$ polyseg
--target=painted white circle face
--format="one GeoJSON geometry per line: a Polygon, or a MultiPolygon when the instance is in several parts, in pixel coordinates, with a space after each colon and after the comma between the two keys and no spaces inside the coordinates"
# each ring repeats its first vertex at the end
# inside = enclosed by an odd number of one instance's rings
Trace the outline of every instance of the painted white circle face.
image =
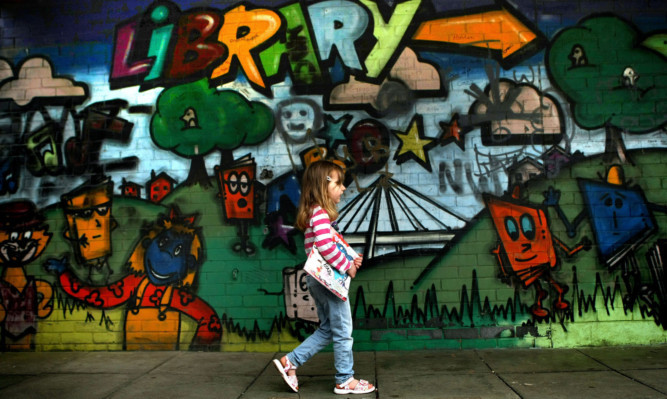
{"type": "Polygon", "coordinates": [[[300,102],[297,100],[281,108],[278,115],[279,119],[279,125],[283,133],[291,140],[295,142],[304,142],[307,137],[309,128],[312,132],[315,128],[314,124],[315,120],[315,111],[310,103],[300,102]]]}

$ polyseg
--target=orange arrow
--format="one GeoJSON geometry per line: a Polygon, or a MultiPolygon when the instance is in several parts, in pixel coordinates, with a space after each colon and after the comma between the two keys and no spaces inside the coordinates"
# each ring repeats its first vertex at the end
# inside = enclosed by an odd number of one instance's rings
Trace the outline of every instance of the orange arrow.
{"type": "Polygon", "coordinates": [[[412,40],[449,43],[472,46],[500,51],[503,58],[507,58],[535,39],[537,35],[508,11],[504,9],[456,17],[437,19],[423,22],[413,36],[412,40]]]}

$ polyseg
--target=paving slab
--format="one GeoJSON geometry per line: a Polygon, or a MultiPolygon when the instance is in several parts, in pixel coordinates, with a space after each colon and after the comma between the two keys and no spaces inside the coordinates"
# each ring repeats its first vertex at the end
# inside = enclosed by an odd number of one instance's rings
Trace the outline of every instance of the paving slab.
{"type": "Polygon", "coordinates": [[[33,399],[37,398],[60,399],[99,399],[106,398],[114,392],[132,382],[137,376],[129,374],[42,374],[25,379],[18,383],[5,388],[0,391],[0,397],[15,399],[33,399]]]}
{"type": "Polygon", "coordinates": [[[452,373],[488,373],[491,369],[481,360],[479,355],[474,351],[437,350],[437,351],[382,352],[377,352],[376,357],[376,362],[378,370],[398,376],[421,374],[431,374],[439,372],[452,373]]]}
{"type": "Polygon", "coordinates": [[[239,375],[221,375],[217,376],[193,372],[189,375],[165,373],[145,375],[138,378],[115,392],[108,399],[125,399],[130,398],[153,399],[183,398],[194,399],[227,398],[238,398],[255,379],[254,375],[243,376],[239,375]]]}
{"type": "Polygon", "coordinates": [[[312,386],[324,385],[324,383],[311,384],[312,378],[306,377],[299,377],[300,384],[305,384],[306,387],[301,389],[301,394],[292,392],[272,365],[271,368],[262,373],[256,380],[252,382],[240,398],[247,399],[298,399],[302,397],[307,398],[310,396],[302,396],[313,392],[312,386]]]}
{"type": "Polygon", "coordinates": [[[667,395],[667,369],[654,369],[652,370],[624,370],[622,373],[633,379],[653,388],[667,395]]]}
{"type": "Polygon", "coordinates": [[[582,371],[608,370],[608,368],[597,361],[574,349],[509,349],[505,350],[478,350],[477,352],[486,363],[495,371],[500,373],[537,372],[582,371]]]}
{"type": "MultiPolygon", "coordinates": [[[[490,399],[611,398],[667,398],[667,345],[641,347],[620,347],[573,349],[486,349],[372,352],[355,352],[356,377],[371,380],[380,391],[366,395],[348,395],[357,399],[384,398],[427,399],[480,398],[490,399]]],[[[168,352],[136,351],[120,352],[38,352],[0,353],[0,398],[97,399],[152,398],[299,399],[346,398],[334,394],[334,358],[332,352],[321,352],[298,370],[301,389],[299,393],[291,393],[272,364],[272,359],[282,357],[282,353],[211,352],[172,351],[168,352]]]]}
{"type": "Polygon", "coordinates": [[[66,364],[77,360],[85,356],[87,352],[2,352],[0,355],[0,374],[36,374],[58,370],[66,364]]]}
{"type": "Polygon", "coordinates": [[[581,352],[601,362],[613,369],[618,370],[641,369],[651,369],[660,368],[667,369],[667,346],[658,346],[654,347],[627,347],[605,348],[585,348],[579,349],[581,352]]]}
{"type": "Polygon", "coordinates": [[[29,375],[0,375],[0,389],[6,388],[7,387],[21,382],[22,381],[32,377],[29,375]]]}
{"type": "Polygon", "coordinates": [[[61,373],[124,373],[137,375],[145,373],[157,367],[166,361],[179,355],[179,352],[173,351],[113,351],[109,352],[82,352],[80,357],[67,362],[52,370],[61,373]]]}
{"type": "Polygon", "coordinates": [[[187,375],[195,372],[201,375],[232,375],[236,374],[245,375],[258,375],[263,370],[273,357],[273,353],[210,352],[181,352],[176,356],[171,357],[157,367],[150,371],[151,374],[158,374],[165,373],[175,375],[187,375]]]}
{"type": "Polygon", "coordinates": [[[575,398],[598,399],[625,399],[629,398],[656,399],[663,399],[667,398],[664,394],[613,371],[581,371],[583,372],[510,373],[502,374],[501,377],[518,392],[522,399],[568,399],[575,398]]]}
{"type": "Polygon", "coordinates": [[[520,397],[500,379],[491,372],[485,374],[479,373],[466,374],[437,372],[431,373],[419,373],[407,377],[384,372],[378,369],[379,398],[422,399],[458,399],[465,398],[472,399],[476,398],[495,399],[520,399],[520,397]]]}

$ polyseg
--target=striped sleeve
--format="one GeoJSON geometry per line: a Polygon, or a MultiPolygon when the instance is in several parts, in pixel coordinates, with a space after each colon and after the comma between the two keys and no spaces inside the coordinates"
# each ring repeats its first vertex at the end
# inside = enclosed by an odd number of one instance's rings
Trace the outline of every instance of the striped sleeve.
{"type": "Polygon", "coordinates": [[[325,260],[340,272],[344,274],[351,266],[350,262],[342,251],[336,245],[333,239],[331,228],[331,222],[327,213],[320,207],[314,207],[309,226],[305,232],[304,248],[308,254],[314,244],[318,249],[325,260]]]}

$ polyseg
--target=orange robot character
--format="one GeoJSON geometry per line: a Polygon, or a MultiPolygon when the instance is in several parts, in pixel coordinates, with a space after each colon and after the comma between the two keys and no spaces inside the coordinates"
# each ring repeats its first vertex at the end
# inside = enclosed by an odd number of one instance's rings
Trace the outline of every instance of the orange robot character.
{"type": "Polygon", "coordinates": [[[105,284],[112,272],[108,264],[108,259],[112,253],[111,231],[117,227],[117,223],[112,214],[113,182],[108,179],[102,179],[98,181],[94,179],[70,192],[61,196],[61,203],[67,222],[64,236],[72,243],[77,262],[89,268],[88,280],[92,283],[94,270],[103,276],[105,284]]]}
{"type": "Polygon", "coordinates": [[[223,206],[225,213],[226,220],[230,221],[237,224],[240,241],[233,245],[233,250],[237,252],[243,251],[247,254],[254,254],[257,250],[249,238],[249,225],[256,219],[255,204],[256,164],[254,159],[247,155],[227,165],[216,166],[215,170],[220,191],[221,192],[217,195],[223,199],[223,206]]]}
{"type": "Polygon", "coordinates": [[[536,303],[532,306],[531,311],[537,318],[546,318],[550,311],[542,306],[542,302],[547,296],[547,291],[542,288],[539,280],[544,279],[554,287],[558,295],[553,304],[556,310],[564,310],[569,308],[569,304],[564,298],[564,294],[570,289],[567,285],[557,282],[551,275],[551,270],[557,267],[559,262],[554,244],[561,248],[568,257],[583,249],[589,250],[592,242],[586,237],[573,249],[569,249],[563,242],[552,236],[545,208],[523,203],[517,200],[518,194],[515,194],[512,199],[503,199],[489,195],[484,195],[484,199],[490,213],[500,241],[499,245],[491,252],[497,256],[503,277],[515,276],[520,280],[524,287],[534,286],[536,290],[536,303]]]}
{"type": "Polygon", "coordinates": [[[32,202],[21,200],[3,204],[0,208],[0,265],[2,272],[0,279],[0,350],[21,350],[32,349],[32,338],[37,328],[37,319],[47,317],[53,311],[50,303],[53,292],[51,283],[26,275],[25,267],[41,255],[52,236],[42,214],[38,212],[32,202]]]}

